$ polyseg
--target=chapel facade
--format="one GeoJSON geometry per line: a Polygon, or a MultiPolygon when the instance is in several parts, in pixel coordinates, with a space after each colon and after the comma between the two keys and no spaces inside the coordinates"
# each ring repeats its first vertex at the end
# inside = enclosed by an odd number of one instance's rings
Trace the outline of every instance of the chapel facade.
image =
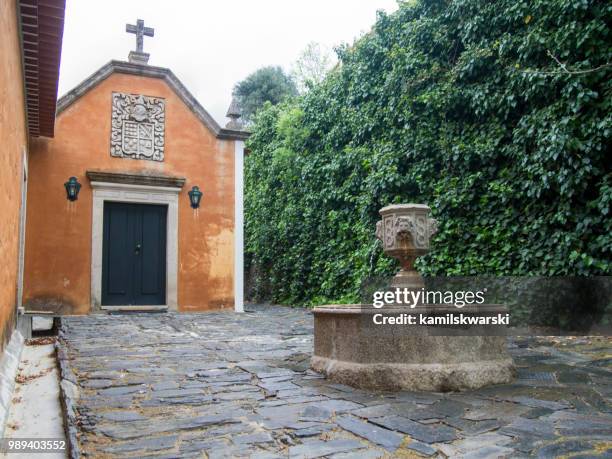
{"type": "Polygon", "coordinates": [[[152,36],[154,32],[139,20],[136,25],[128,25],[126,30],[137,35],[137,48],[129,54],[129,62],[111,61],[57,101],[54,137],[31,139],[27,196],[23,291],[23,305],[29,313],[80,314],[110,311],[200,311],[220,309],[242,310],[243,292],[243,244],[242,189],[244,142],[248,136],[237,120],[238,116],[233,110],[227,127],[221,127],[169,69],[150,65],[142,47],[143,36],[152,36]]]}

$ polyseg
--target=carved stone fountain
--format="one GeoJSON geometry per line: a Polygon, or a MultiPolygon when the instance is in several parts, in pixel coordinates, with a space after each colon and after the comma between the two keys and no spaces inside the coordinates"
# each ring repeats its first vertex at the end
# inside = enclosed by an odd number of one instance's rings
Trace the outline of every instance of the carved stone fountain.
{"type": "MultiPolygon", "coordinates": [[[[420,303],[411,307],[401,304],[391,304],[379,310],[368,304],[318,306],[314,310],[314,353],[310,366],[333,381],[364,389],[387,390],[449,391],[474,389],[488,385],[512,382],[514,375],[514,364],[506,349],[506,337],[448,332],[426,326],[374,326],[374,315],[394,316],[427,314],[442,315],[460,311],[455,305],[420,303]]],[[[421,276],[414,268],[416,258],[428,252],[431,237],[437,230],[437,222],[430,217],[430,207],[420,204],[389,205],[380,210],[382,220],[377,223],[376,234],[383,244],[384,253],[400,260],[401,269],[390,282],[390,289],[423,290],[425,285],[421,276]]],[[[475,305],[460,308],[462,315],[503,314],[507,312],[503,305],[475,305]]]]}
{"type": "Polygon", "coordinates": [[[422,277],[415,269],[414,265],[416,258],[425,254],[429,251],[430,238],[437,232],[437,221],[429,217],[430,210],[428,206],[420,204],[403,204],[384,207],[379,212],[382,218],[376,225],[376,236],[383,244],[383,249],[386,254],[399,260],[401,268],[391,282],[391,287],[407,288],[417,290],[425,287],[422,277]]]}

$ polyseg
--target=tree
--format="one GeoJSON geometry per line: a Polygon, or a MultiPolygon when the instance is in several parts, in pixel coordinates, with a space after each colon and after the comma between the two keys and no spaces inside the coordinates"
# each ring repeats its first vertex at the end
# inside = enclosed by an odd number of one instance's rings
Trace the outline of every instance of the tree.
{"type": "Polygon", "coordinates": [[[332,67],[333,60],[328,49],[315,42],[310,42],[301,53],[297,60],[293,65],[292,76],[297,86],[300,93],[305,93],[313,86],[321,82],[332,67]]]}
{"type": "Polygon", "coordinates": [[[297,88],[291,77],[284,72],[280,66],[267,66],[259,69],[252,73],[243,80],[237,83],[234,88],[234,95],[243,111],[242,116],[245,121],[251,121],[256,112],[267,102],[275,105],[286,99],[297,95],[297,88]]]}

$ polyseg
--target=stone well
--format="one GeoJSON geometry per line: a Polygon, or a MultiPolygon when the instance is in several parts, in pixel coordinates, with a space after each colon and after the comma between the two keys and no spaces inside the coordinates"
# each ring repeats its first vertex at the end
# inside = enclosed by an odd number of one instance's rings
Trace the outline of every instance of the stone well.
{"type": "MultiPolygon", "coordinates": [[[[460,311],[453,305],[431,304],[419,304],[412,308],[402,305],[390,305],[378,310],[369,304],[319,306],[314,309],[314,354],[311,360],[311,367],[336,382],[364,389],[377,390],[458,391],[479,388],[488,385],[512,382],[515,373],[514,364],[506,349],[506,336],[479,335],[475,328],[469,337],[455,329],[443,330],[426,326],[404,328],[386,327],[378,329],[372,326],[373,315],[383,312],[388,315],[414,314],[443,315],[460,311]]],[[[406,288],[410,290],[420,290],[424,288],[423,278],[414,270],[414,260],[429,251],[429,242],[437,227],[435,220],[429,218],[430,208],[420,204],[386,206],[380,212],[382,219],[377,225],[377,237],[382,240],[385,253],[400,260],[401,269],[391,282],[390,288],[406,288]]],[[[460,308],[462,314],[494,315],[507,313],[503,305],[482,305],[460,308]]]]}

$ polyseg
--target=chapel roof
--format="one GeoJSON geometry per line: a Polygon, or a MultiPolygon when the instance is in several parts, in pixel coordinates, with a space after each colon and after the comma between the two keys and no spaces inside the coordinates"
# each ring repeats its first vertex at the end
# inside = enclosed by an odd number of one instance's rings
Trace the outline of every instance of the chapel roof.
{"type": "Polygon", "coordinates": [[[57,115],[65,110],[76,101],[111,75],[117,73],[162,79],[179,97],[205,126],[209,128],[218,139],[239,140],[244,140],[248,138],[250,133],[243,130],[223,128],[216,121],[202,106],[170,69],[143,64],[112,60],[64,95],[57,102],[57,115]]]}
{"type": "Polygon", "coordinates": [[[20,0],[18,4],[23,66],[25,98],[28,131],[30,135],[35,137],[40,136],[53,137],[55,120],[60,61],[64,23],[65,5],[65,0],[20,0]]]}

